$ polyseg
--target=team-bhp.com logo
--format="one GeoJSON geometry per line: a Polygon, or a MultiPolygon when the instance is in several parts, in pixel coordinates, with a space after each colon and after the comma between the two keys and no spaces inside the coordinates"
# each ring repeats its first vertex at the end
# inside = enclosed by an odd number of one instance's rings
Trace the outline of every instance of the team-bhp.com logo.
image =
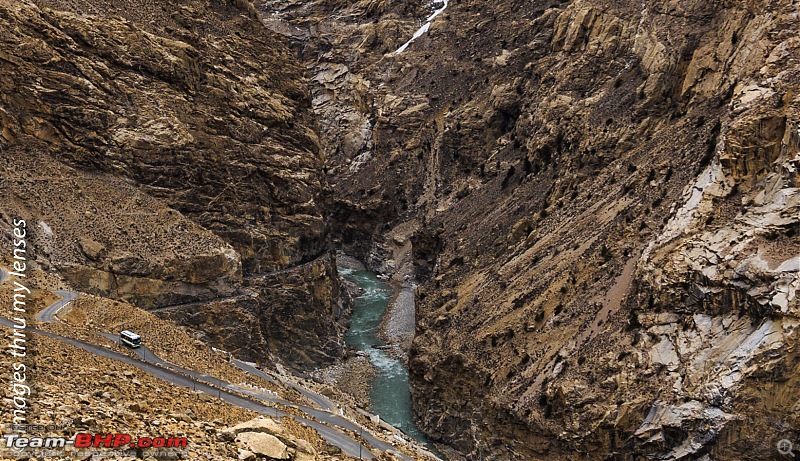
{"type": "Polygon", "coordinates": [[[185,448],[189,442],[186,437],[139,437],[134,439],[131,435],[122,433],[112,434],[96,434],[78,433],[73,440],[62,437],[28,437],[15,434],[4,434],[5,448],[18,449],[34,448],[53,449],[64,448],[69,445],[78,448],[158,448],[185,448]]]}

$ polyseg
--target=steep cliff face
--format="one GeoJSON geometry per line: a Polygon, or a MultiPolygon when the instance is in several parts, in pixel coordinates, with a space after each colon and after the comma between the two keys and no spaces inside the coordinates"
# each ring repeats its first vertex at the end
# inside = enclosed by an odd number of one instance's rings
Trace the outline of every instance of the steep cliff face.
{"type": "Polygon", "coordinates": [[[285,361],[298,367],[308,369],[332,363],[344,354],[345,346],[343,340],[349,307],[342,304],[337,277],[335,256],[330,254],[286,271],[245,277],[242,288],[237,295],[201,303],[189,303],[170,306],[155,310],[157,314],[178,324],[195,328],[199,336],[213,344],[222,344],[229,351],[235,351],[238,358],[254,362],[285,361]]]}
{"type": "Polygon", "coordinates": [[[271,27],[292,37],[308,63],[337,205],[334,222],[339,243],[364,256],[381,250],[383,237],[399,227],[419,229],[410,237],[419,276],[417,334],[410,362],[413,398],[424,429],[472,459],[550,459],[580,452],[593,459],[639,455],[675,460],[710,453],[717,459],[769,458],[785,428],[797,427],[796,350],[798,263],[797,165],[798,157],[798,8],[792,1],[734,2],[617,1],[530,2],[452,2],[402,53],[394,53],[440,3],[417,2],[336,4],[304,1],[304,7],[277,8],[271,27]]]}
{"type": "Polygon", "coordinates": [[[328,360],[341,352],[333,262],[325,251],[329,204],[335,242],[376,265],[395,246],[409,250],[419,278],[417,332],[410,355],[412,394],[421,424],[434,439],[449,444],[470,459],[561,459],[577,452],[590,459],[659,458],[767,459],[774,455],[774,441],[798,438],[797,328],[800,257],[798,185],[800,11],[794,1],[514,1],[262,1],[257,3],[189,0],[167,6],[144,1],[0,1],[1,103],[5,212],[37,222],[36,255],[41,264],[54,267],[82,290],[132,301],[203,332],[210,341],[256,360],[274,352],[301,366],[328,360]],[[268,28],[285,36],[295,49],[282,46],[268,28]],[[326,171],[333,185],[333,200],[323,191],[326,171]],[[314,133],[312,111],[320,121],[320,141],[314,133]],[[308,90],[294,53],[304,62],[308,90]]]}
{"type": "Polygon", "coordinates": [[[1,210],[4,230],[10,248],[12,219],[21,218],[28,222],[32,240],[27,250],[37,263],[59,273],[84,291],[114,298],[131,300],[144,307],[215,297],[218,293],[231,292],[241,278],[240,257],[228,243],[115,175],[79,170],[59,162],[47,154],[48,145],[29,139],[24,144],[3,147],[2,167],[3,179],[0,185],[4,198],[1,210]]]}
{"type": "Polygon", "coordinates": [[[60,159],[72,164],[120,173],[142,185],[145,191],[233,243],[242,256],[245,271],[265,271],[279,269],[321,253],[324,227],[318,201],[322,188],[321,160],[308,107],[309,100],[297,67],[293,65],[287,50],[257,22],[242,15],[240,10],[223,2],[186,2],[169,11],[146,5],[124,9],[117,5],[100,16],[85,15],[94,11],[92,3],[82,5],[76,12],[47,9],[60,4],[42,1],[43,10],[24,3],[21,11],[7,10],[6,24],[23,26],[6,40],[9,55],[19,66],[4,90],[14,111],[8,111],[4,125],[14,135],[33,134],[55,145],[69,146],[56,152],[60,159]],[[270,55],[272,64],[262,58],[270,55]]]}
{"type": "MultiPolygon", "coordinates": [[[[562,9],[545,10],[539,18],[540,36],[505,38],[535,44],[532,56],[523,49],[493,52],[493,67],[517,67],[517,74],[476,89],[471,101],[444,114],[432,151],[438,158],[439,181],[453,188],[441,197],[431,220],[444,247],[424,292],[423,313],[412,366],[418,410],[426,409],[425,425],[463,450],[502,458],[543,457],[578,451],[600,458],[612,453],[635,452],[674,460],[711,451],[720,458],[738,459],[746,445],[756,457],[769,458],[780,435],[771,422],[797,425],[789,409],[797,404],[793,331],[796,325],[797,218],[792,163],[797,157],[796,66],[781,50],[791,46],[792,14],[753,14],[734,5],[704,3],[688,7],[664,2],[614,7],[578,1],[562,9]],[[447,172],[467,167],[490,177],[475,184],[447,172]]],[[[497,22],[509,24],[514,18],[497,13],[497,22]]]]}
{"type": "MultiPolygon", "coordinates": [[[[49,263],[80,290],[130,301],[147,308],[250,296],[258,306],[263,302],[283,304],[286,323],[296,315],[308,321],[310,309],[335,303],[336,280],[330,272],[308,278],[307,284],[326,283],[328,288],[282,298],[278,289],[243,286],[243,279],[268,272],[301,279],[306,272],[285,270],[320,258],[320,265],[327,266],[326,198],[323,165],[308,94],[299,66],[281,39],[267,31],[248,2],[186,1],[174,3],[41,0],[0,2],[0,49],[4,79],[0,79],[0,114],[4,160],[11,162],[3,177],[5,184],[35,182],[36,199],[23,189],[10,188],[21,200],[4,208],[8,215],[26,213],[35,221],[48,216],[49,230],[37,236],[42,249],[50,238],[49,263]],[[48,175],[26,166],[26,155],[47,166],[48,175]]],[[[290,338],[286,350],[316,349],[323,355],[337,355],[336,338],[311,333],[290,338]]],[[[262,345],[242,343],[240,337],[259,339],[274,333],[251,321],[252,332],[214,336],[220,345],[262,354],[262,345]]],[[[335,333],[338,319],[326,308],[312,314],[320,332],[335,333]]],[[[261,308],[234,307],[231,316],[258,315],[261,308]]],[[[205,312],[206,304],[198,303],[192,309],[205,312]]]]}

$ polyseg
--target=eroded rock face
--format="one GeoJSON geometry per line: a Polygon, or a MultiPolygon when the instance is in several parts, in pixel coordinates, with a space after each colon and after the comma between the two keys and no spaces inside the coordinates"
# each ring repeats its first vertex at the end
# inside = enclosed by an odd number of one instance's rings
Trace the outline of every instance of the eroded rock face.
{"type": "Polygon", "coordinates": [[[417,331],[410,363],[413,400],[422,425],[432,438],[448,443],[471,459],[561,459],[574,452],[595,460],[636,454],[677,460],[712,453],[713,459],[768,458],[774,455],[775,428],[797,427],[796,414],[780,410],[797,406],[795,339],[798,244],[797,184],[798,126],[797,8],[789,0],[750,3],[649,1],[487,2],[463,0],[450,5],[404,52],[395,55],[396,31],[409,35],[432,8],[416,13],[401,1],[388,8],[385,2],[304,2],[304,7],[275,8],[274,21],[304,49],[323,134],[338,207],[334,219],[338,243],[368,261],[369,255],[386,254],[384,236],[412,222],[417,229],[410,237],[419,277],[417,331]]]}
{"type": "MultiPolygon", "coordinates": [[[[678,353],[669,370],[676,381],[672,387],[677,399],[695,398],[703,413],[683,420],[695,420],[695,424],[684,424],[680,432],[685,439],[668,443],[668,459],[679,459],[699,453],[707,443],[699,443],[697,439],[716,439],[751,424],[746,437],[759,457],[771,457],[773,438],[778,437],[785,424],[797,424],[781,407],[796,407],[798,386],[793,377],[797,370],[794,354],[800,310],[800,241],[798,237],[800,206],[795,172],[800,158],[797,141],[800,134],[794,106],[776,108],[775,94],[787,92],[798,83],[796,79],[767,78],[772,85],[738,85],[730,105],[734,109],[713,161],[684,192],[682,203],[660,234],[646,249],[637,268],[644,286],[636,303],[666,309],[677,314],[662,326],[647,329],[650,338],[676,342],[678,353]],[[726,411],[723,421],[717,417],[726,411]]],[[[733,457],[743,445],[722,446],[717,449],[723,456],[733,457]]],[[[665,431],[646,437],[636,433],[645,444],[658,444],[665,431]]],[[[770,57],[760,75],[769,75],[770,57]]],[[[781,72],[797,71],[790,65],[781,72]]],[[[646,327],[652,322],[639,320],[646,327]]]]}
{"type": "Polygon", "coordinates": [[[342,339],[350,311],[340,300],[334,255],[326,255],[311,262],[281,273],[245,278],[242,289],[236,295],[208,302],[177,305],[157,310],[158,315],[179,324],[195,328],[200,336],[245,360],[263,363],[266,359],[283,360],[301,368],[314,368],[320,364],[333,362],[344,354],[345,345],[342,339]]]}
{"type": "MultiPolygon", "coordinates": [[[[128,300],[146,308],[169,304],[215,298],[222,293],[232,293],[242,277],[240,256],[227,242],[115,175],[75,169],[57,161],[47,154],[47,146],[34,141],[24,146],[8,146],[3,149],[2,167],[6,175],[2,187],[6,200],[2,206],[3,221],[9,225],[13,219],[23,218],[29,223],[30,255],[41,266],[58,271],[77,288],[88,293],[128,300]]],[[[5,229],[10,247],[11,227],[5,229]]]]}
{"type": "Polygon", "coordinates": [[[3,10],[4,27],[11,32],[5,37],[5,51],[17,65],[3,88],[6,100],[2,125],[10,138],[33,136],[52,144],[54,155],[72,165],[120,174],[137,182],[146,191],[233,244],[241,255],[246,272],[280,269],[321,253],[324,229],[319,200],[323,185],[319,147],[308,108],[310,102],[298,70],[285,47],[257,22],[242,15],[241,11],[222,2],[188,2],[171,15],[145,4],[130,10],[115,8],[106,15],[87,16],[94,6],[85,4],[76,11],[60,11],[60,2],[42,1],[42,10],[30,2],[8,4],[3,10]],[[203,25],[182,26],[181,17],[203,25]],[[237,34],[250,36],[253,40],[240,40],[237,34]]]}
{"type": "MultiPolygon", "coordinates": [[[[0,79],[0,137],[6,169],[3,175],[15,199],[3,205],[6,216],[23,215],[37,225],[35,248],[41,263],[59,271],[77,290],[125,300],[150,309],[190,304],[187,314],[199,330],[206,326],[197,319],[215,323],[205,303],[247,298],[254,320],[222,326],[226,335],[212,335],[218,346],[240,349],[251,356],[264,351],[261,343],[247,344],[237,338],[270,341],[257,316],[265,313],[264,301],[281,305],[286,323],[295,313],[329,326],[304,339],[306,347],[336,352],[338,321],[331,313],[337,291],[335,274],[327,270],[311,275],[290,268],[315,261],[328,268],[326,217],[327,209],[323,163],[308,93],[300,67],[283,41],[264,27],[251,3],[193,0],[171,5],[134,0],[122,2],[0,1],[0,49],[4,79],[0,79]],[[273,274],[274,278],[301,286],[282,298],[271,288],[249,288],[244,280],[257,274],[273,274]],[[316,289],[304,292],[306,282],[316,289]]],[[[292,349],[299,337],[292,336],[286,349],[292,349]]],[[[309,353],[316,360],[327,356],[309,353]]]]}

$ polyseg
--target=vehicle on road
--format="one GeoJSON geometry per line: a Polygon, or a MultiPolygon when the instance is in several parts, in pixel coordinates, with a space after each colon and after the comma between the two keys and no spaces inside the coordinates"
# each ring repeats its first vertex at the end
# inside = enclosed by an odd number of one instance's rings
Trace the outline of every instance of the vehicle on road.
{"type": "Polygon", "coordinates": [[[125,331],[120,332],[120,339],[121,343],[126,345],[131,348],[137,348],[141,346],[141,337],[137,334],[127,330],[123,330],[125,331]]]}

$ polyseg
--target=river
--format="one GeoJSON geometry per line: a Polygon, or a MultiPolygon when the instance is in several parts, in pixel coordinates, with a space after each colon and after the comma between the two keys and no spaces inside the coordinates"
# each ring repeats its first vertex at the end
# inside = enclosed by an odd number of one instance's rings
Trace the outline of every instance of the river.
{"type": "Polygon", "coordinates": [[[372,346],[382,346],[386,343],[377,336],[380,323],[393,294],[393,288],[370,271],[341,268],[337,268],[341,275],[361,288],[363,292],[354,299],[354,310],[345,340],[347,345],[365,353],[378,373],[371,386],[370,397],[371,412],[379,416],[385,421],[431,449],[431,446],[421,431],[416,427],[411,406],[408,373],[402,363],[385,352],[372,346]]]}

